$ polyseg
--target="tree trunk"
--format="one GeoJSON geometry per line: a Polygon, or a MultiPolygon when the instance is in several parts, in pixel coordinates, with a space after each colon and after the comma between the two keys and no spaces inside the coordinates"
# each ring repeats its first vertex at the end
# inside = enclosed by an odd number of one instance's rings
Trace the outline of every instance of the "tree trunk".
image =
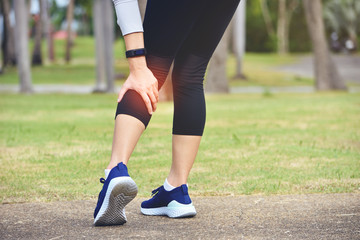
{"type": "Polygon", "coordinates": [[[3,8],[4,24],[4,65],[15,65],[16,63],[16,59],[14,35],[14,31],[10,23],[10,9],[11,9],[9,0],[1,0],[3,8]]]}
{"type": "Polygon", "coordinates": [[[36,19],[35,25],[35,29],[34,46],[32,56],[32,65],[42,65],[42,51],[41,47],[42,43],[43,25],[42,17],[43,13],[43,1],[41,0],[38,1],[40,11],[38,17],[34,18],[36,19]]]}
{"type": "Polygon", "coordinates": [[[284,31],[284,43],[286,51],[287,54],[290,50],[290,46],[289,42],[290,36],[290,25],[292,18],[293,14],[298,6],[299,6],[299,1],[297,0],[290,0],[288,7],[286,9],[286,23],[284,31]]]}
{"type": "MultiPolygon", "coordinates": [[[[3,50],[2,45],[3,47],[3,40],[2,40],[3,38],[2,31],[0,31],[0,54],[2,57],[0,60],[0,74],[4,73],[3,72],[4,65],[4,61],[2,60],[4,60],[3,56],[4,58],[3,50]]],[[[0,3],[0,14],[2,11],[2,6],[0,3]]]]}
{"type": "Polygon", "coordinates": [[[313,47],[314,57],[315,81],[317,90],[325,90],[338,89],[343,90],[347,89],[344,82],[341,78],[339,74],[336,66],[331,56],[329,51],[328,46],[326,39],[325,34],[324,24],[322,16],[322,4],[321,0],[303,0],[304,8],[309,32],[313,47]]]}
{"type": "Polygon", "coordinates": [[[233,25],[233,44],[235,52],[236,58],[236,74],[233,78],[240,79],[246,79],[246,77],[243,72],[243,57],[245,53],[246,28],[246,0],[242,0],[239,4],[237,11],[235,13],[233,25]]]}
{"type": "Polygon", "coordinates": [[[28,47],[28,15],[26,3],[25,1],[14,1],[15,15],[16,24],[15,28],[16,38],[17,39],[16,43],[16,47],[18,67],[18,71],[20,82],[20,91],[26,93],[32,93],[32,86],[29,56],[28,47]]]}
{"type": "Polygon", "coordinates": [[[105,46],[104,42],[103,21],[104,21],[102,9],[102,1],[104,0],[94,0],[93,9],[93,20],[95,40],[96,63],[96,80],[94,92],[101,92],[105,91],[105,56],[104,52],[105,46]]]}
{"type": "Polygon", "coordinates": [[[227,77],[226,72],[226,65],[228,54],[229,29],[227,29],[224,34],[213,55],[210,61],[205,88],[206,92],[215,93],[225,93],[229,92],[229,86],[227,77]]]}
{"type": "Polygon", "coordinates": [[[106,84],[106,92],[114,92],[114,57],[113,53],[114,51],[114,47],[113,49],[115,35],[114,30],[114,17],[113,2],[110,0],[102,0],[103,8],[104,12],[103,16],[102,16],[104,19],[103,23],[104,35],[105,52],[104,50],[105,58],[105,62],[106,84]],[[107,17],[104,18],[105,15],[107,17]]]}
{"type": "Polygon", "coordinates": [[[49,10],[49,4],[47,0],[40,0],[42,3],[42,15],[43,29],[43,33],[45,37],[46,35],[47,49],[47,57],[50,62],[52,62],[55,60],[54,55],[54,45],[53,32],[51,20],[49,10]]]}
{"type": "Polygon", "coordinates": [[[148,0],[138,0],[138,3],[141,16],[143,22],[144,18],[146,9],[147,1],[148,0]]]}
{"type": "Polygon", "coordinates": [[[93,10],[94,14],[93,18],[94,24],[95,41],[96,53],[96,82],[94,92],[114,92],[114,85],[113,52],[114,30],[114,15],[112,1],[110,0],[94,0],[93,10]],[[105,19],[104,16],[108,16],[105,19]]]}
{"type": "Polygon", "coordinates": [[[65,59],[66,63],[69,63],[71,59],[71,48],[73,43],[72,34],[72,27],[71,29],[73,19],[74,1],[75,0],[69,0],[68,6],[67,9],[67,18],[66,16],[67,22],[67,38],[66,42],[65,59]]]}
{"type": "Polygon", "coordinates": [[[270,15],[269,9],[267,4],[267,0],[260,0],[260,2],[262,13],[264,20],[267,31],[269,36],[273,37],[275,34],[274,27],[272,23],[272,21],[270,15]]]}
{"type": "Polygon", "coordinates": [[[278,3],[278,12],[277,31],[277,43],[278,47],[277,48],[278,54],[279,54],[283,55],[288,53],[288,45],[286,32],[287,22],[287,15],[286,0],[279,0],[278,3]]]}

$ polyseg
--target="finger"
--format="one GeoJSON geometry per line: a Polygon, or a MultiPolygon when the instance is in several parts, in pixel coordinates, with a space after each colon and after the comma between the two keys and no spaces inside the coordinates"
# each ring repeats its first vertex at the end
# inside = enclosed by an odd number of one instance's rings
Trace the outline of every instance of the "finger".
{"type": "Polygon", "coordinates": [[[139,93],[143,99],[143,100],[150,115],[152,115],[153,111],[152,110],[152,105],[148,95],[144,92],[140,92],[142,93],[139,93]]]}
{"type": "Polygon", "coordinates": [[[159,100],[159,96],[158,87],[154,85],[153,86],[153,93],[156,99],[156,102],[160,101],[159,100]]]}
{"type": "Polygon", "coordinates": [[[157,110],[156,109],[156,106],[157,100],[153,92],[149,92],[148,95],[151,101],[153,111],[157,110]]]}
{"type": "Polygon", "coordinates": [[[119,92],[117,102],[120,102],[122,99],[124,95],[128,89],[126,86],[122,86],[122,87],[119,92]]]}

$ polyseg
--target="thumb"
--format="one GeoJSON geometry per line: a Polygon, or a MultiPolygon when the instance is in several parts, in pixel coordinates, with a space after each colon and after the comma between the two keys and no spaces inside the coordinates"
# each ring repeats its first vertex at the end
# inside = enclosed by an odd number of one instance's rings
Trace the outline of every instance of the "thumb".
{"type": "Polygon", "coordinates": [[[122,99],[124,95],[128,89],[126,86],[123,86],[120,90],[118,96],[117,102],[120,102],[122,99]]]}

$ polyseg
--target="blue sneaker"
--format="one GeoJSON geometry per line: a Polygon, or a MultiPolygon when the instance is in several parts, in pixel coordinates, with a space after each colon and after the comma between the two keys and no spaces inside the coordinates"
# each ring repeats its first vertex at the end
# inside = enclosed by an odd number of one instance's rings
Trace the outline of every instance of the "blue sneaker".
{"type": "Polygon", "coordinates": [[[101,177],[100,182],[104,184],[102,189],[99,195],[97,205],[94,212],[94,226],[117,225],[121,225],[125,223],[127,219],[126,218],[125,211],[124,207],[132,200],[134,199],[138,191],[136,183],[132,180],[128,173],[126,165],[121,162],[115,167],[111,170],[106,180],[101,177]]]}
{"type": "Polygon", "coordinates": [[[188,186],[184,184],[176,188],[171,191],[166,191],[163,186],[160,187],[152,191],[152,198],[146,201],[142,202],[141,207],[141,212],[145,215],[166,215],[172,218],[191,217],[196,215],[196,211],[193,205],[188,193],[188,186]]]}

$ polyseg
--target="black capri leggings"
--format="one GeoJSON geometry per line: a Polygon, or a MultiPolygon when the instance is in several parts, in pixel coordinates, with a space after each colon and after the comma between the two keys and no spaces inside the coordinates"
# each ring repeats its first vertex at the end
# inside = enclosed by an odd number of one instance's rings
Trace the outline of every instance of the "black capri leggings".
{"type": "MultiPolygon", "coordinates": [[[[158,80],[159,90],[164,83],[172,63],[174,60],[174,66],[172,76],[174,101],[173,134],[184,135],[195,135],[202,136],[204,128],[206,111],[203,84],[206,68],[211,57],[234,13],[240,0],[148,0],[144,22],[144,38],[145,44],[148,54],[146,58],[148,67],[158,80]]],[[[130,115],[140,120],[147,127],[151,117],[140,95],[136,92],[132,90],[128,90],[117,107],[116,116],[119,114],[125,114],[130,115]]]]}

